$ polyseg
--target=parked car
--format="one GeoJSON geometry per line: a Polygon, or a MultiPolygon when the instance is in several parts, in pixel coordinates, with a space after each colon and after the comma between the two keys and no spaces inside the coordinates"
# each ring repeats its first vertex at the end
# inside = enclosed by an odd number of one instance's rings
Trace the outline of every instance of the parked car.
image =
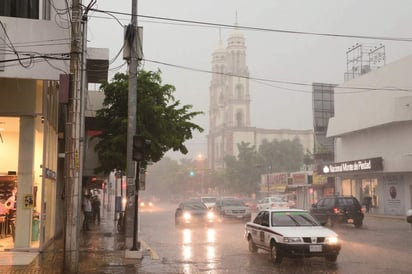
{"type": "Polygon", "coordinates": [[[270,252],[271,261],[275,264],[280,264],[284,257],[298,258],[309,257],[323,257],[332,262],[336,261],[341,248],[341,244],[336,233],[328,228],[321,226],[319,222],[307,211],[299,209],[267,209],[259,212],[253,220],[245,225],[245,239],[248,241],[249,251],[255,253],[259,248],[270,252]]]}
{"type": "Polygon", "coordinates": [[[364,215],[361,204],[355,197],[351,196],[331,196],[329,197],[321,198],[317,203],[312,205],[310,212],[322,225],[328,224],[331,228],[336,223],[353,224],[357,228],[361,227],[363,223],[364,215]]]}
{"type": "Polygon", "coordinates": [[[177,208],[175,212],[175,225],[202,224],[213,224],[215,219],[214,211],[208,209],[206,205],[203,202],[195,200],[189,200],[180,203],[177,208]]]}
{"type": "Polygon", "coordinates": [[[200,198],[200,199],[209,209],[214,208],[217,198],[212,196],[203,196],[201,197],[200,198]]]}
{"type": "Polygon", "coordinates": [[[249,207],[241,200],[236,198],[221,198],[223,199],[219,199],[216,201],[215,210],[216,214],[218,214],[223,218],[240,219],[249,221],[251,218],[251,211],[249,207]]]}
{"type": "Polygon", "coordinates": [[[281,195],[277,196],[266,197],[260,200],[259,200],[257,205],[259,210],[274,208],[289,208],[289,204],[287,198],[287,196],[281,195]]]}

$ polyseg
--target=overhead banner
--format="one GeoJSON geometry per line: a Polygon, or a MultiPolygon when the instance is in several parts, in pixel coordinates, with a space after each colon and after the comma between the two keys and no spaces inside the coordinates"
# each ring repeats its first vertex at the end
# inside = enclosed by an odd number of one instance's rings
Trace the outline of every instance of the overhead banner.
{"type": "Polygon", "coordinates": [[[379,171],[383,170],[383,157],[377,157],[375,158],[365,159],[350,161],[331,163],[323,165],[318,167],[319,168],[318,172],[321,174],[328,175],[335,174],[361,172],[379,171]]]}

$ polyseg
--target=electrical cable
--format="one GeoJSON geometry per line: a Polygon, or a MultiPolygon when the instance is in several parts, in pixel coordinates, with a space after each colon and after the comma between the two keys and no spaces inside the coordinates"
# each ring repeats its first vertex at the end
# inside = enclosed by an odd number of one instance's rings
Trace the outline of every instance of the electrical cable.
{"type": "MultiPolygon", "coordinates": [[[[172,64],[148,59],[143,59],[148,62],[166,66],[187,70],[205,73],[221,75],[225,76],[242,78],[250,80],[265,82],[283,84],[301,86],[308,86],[312,87],[313,83],[309,83],[286,81],[260,78],[234,74],[230,73],[213,72],[213,71],[195,68],[190,67],[186,66],[172,64]]],[[[399,91],[412,92],[412,88],[407,88],[385,87],[381,88],[369,87],[351,87],[347,86],[341,87],[337,85],[333,88],[340,89],[345,89],[356,90],[358,91],[347,92],[343,92],[339,94],[343,94],[358,93],[368,91],[399,91]]],[[[295,91],[307,93],[312,93],[311,91],[295,90],[291,90],[295,91]]]]}
{"type": "MultiPolygon", "coordinates": [[[[296,31],[280,29],[275,29],[255,27],[238,25],[225,24],[191,20],[187,20],[172,18],[155,16],[141,15],[137,15],[138,17],[158,20],[167,21],[178,22],[188,24],[199,25],[203,25],[222,28],[237,29],[250,30],[257,31],[272,32],[289,34],[304,35],[321,36],[341,38],[355,38],[359,39],[382,40],[389,41],[408,42],[412,42],[412,38],[392,37],[377,36],[357,35],[346,34],[324,33],[312,32],[300,31],[296,31]]],[[[111,11],[96,9],[90,9],[96,12],[99,12],[108,14],[131,15],[130,13],[111,11]]]]}

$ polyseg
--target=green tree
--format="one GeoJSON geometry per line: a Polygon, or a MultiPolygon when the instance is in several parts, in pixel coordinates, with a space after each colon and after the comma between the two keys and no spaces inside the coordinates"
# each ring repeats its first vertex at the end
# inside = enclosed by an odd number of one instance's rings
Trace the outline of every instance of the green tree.
{"type": "Polygon", "coordinates": [[[255,146],[253,146],[249,143],[242,142],[237,145],[239,152],[238,157],[230,156],[225,157],[226,170],[225,183],[225,189],[234,192],[246,194],[250,194],[256,192],[257,190],[259,180],[260,172],[256,167],[260,161],[260,156],[257,152],[255,146]]]}
{"type": "Polygon", "coordinates": [[[303,147],[298,138],[294,138],[292,141],[288,140],[283,140],[279,141],[275,139],[271,142],[264,140],[259,148],[259,153],[262,157],[263,161],[262,165],[267,168],[266,172],[289,172],[298,171],[302,167],[303,163],[304,156],[303,147]]]}
{"type": "MultiPolygon", "coordinates": [[[[160,160],[167,151],[172,150],[187,154],[188,150],[184,144],[184,142],[192,138],[194,129],[202,133],[203,128],[190,121],[196,116],[204,113],[200,112],[191,111],[192,105],[181,105],[180,101],[175,99],[173,95],[175,87],[167,84],[163,85],[160,71],[154,72],[141,70],[138,74],[137,81],[137,118],[136,125],[138,133],[151,141],[144,166],[149,161],[156,162],[160,160]]],[[[98,127],[102,130],[102,134],[98,136],[100,140],[95,148],[99,158],[100,165],[95,171],[107,174],[114,169],[121,170],[126,170],[126,149],[128,114],[128,75],[121,73],[117,73],[111,82],[106,82],[102,84],[100,90],[104,92],[105,96],[102,109],[97,111],[96,118],[98,127]]]]}

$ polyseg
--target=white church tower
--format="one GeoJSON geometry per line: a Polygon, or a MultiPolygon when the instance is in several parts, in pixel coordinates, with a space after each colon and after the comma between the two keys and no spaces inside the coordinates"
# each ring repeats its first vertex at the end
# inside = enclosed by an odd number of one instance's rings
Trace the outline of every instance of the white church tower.
{"type": "MultiPolygon", "coordinates": [[[[313,130],[271,129],[256,128],[251,125],[250,110],[249,71],[246,62],[246,51],[245,38],[243,34],[236,26],[231,32],[227,41],[227,45],[225,48],[220,37],[217,48],[213,51],[212,58],[212,77],[210,87],[209,122],[208,147],[208,167],[212,170],[217,170],[225,168],[224,157],[229,155],[233,156],[237,156],[239,152],[237,146],[242,142],[248,143],[258,149],[263,140],[272,141],[275,139],[280,140],[292,140],[297,137],[302,144],[305,151],[313,151],[313,130]]],[[[269,104],[261,107],[271,107],[269,104]]]]}
{"type": "Polygon", "coordinates": [[[244,36],[236,27],[231,33],[227,41],[227,46],[225,49],[220,37],[218,46],[214,51],[212,57],[212,68],[213,74],[210,87],[210,130],[208,138],[208,144],[209,166],[213,169],[224,168],[223,158],[227,155],[235,155],[235,150],[234,144],[236,132],[243,131],[250,126],[250,115],[249,76],[248,68],[246,62],[246,49],[244,36]]]}

